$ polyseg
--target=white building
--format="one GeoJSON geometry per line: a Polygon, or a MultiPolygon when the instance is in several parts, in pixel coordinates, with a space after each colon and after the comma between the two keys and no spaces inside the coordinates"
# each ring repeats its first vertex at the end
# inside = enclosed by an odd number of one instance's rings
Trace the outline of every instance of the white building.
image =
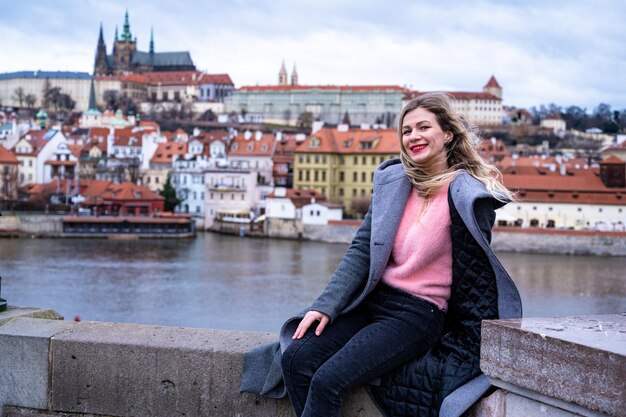
{"type": "Polygon", "coordinates": [[[4,106],[23,107],[28,105],[23,99],[21,104],[16,94],[16,90],[21,89],[23,97],[30,95],[35,96],[35,102],[32,107],[38,108],[42,107],[43,97],[43,92],[47,82],[50,88],[59,87],[62,93],[66,93],[76,102],[74,111],[80,111],[87,110],[88,106],[91,77],[90,73],[78,72],[54,71],[18,71],[20,72],[4,73],[0,73],[0,101],[4,106]]]}
{"type": "Polygon", "coordinates": [[[53,176],[59,175],[66,178],[73,178],[77,163],[76,157],[70,152],[66,138],[60,130],[56,129],[48,130],[32,130],[26,133],[14,146],[13,151],[20,163],[18,177],[20,186],[32,183],[43,183],[50,182],[53,176]]]}
{"type": "Polygon", "coordinates": [[[291,199],[287,195],[287,190],[282,187],[277,187],[274,191],[274,193],[266,198],[266,209],[265,213],[267,218],[272,218],[294,220],[296,219],[296,207],[291,199]]]}
{"type": "Polygon", "coordinates": [[[553,130],[554,134],[560,137],[564,136],[566,129],[566,122],[560,116],[556,115],[557,116],[549,116],[540,121],[540,126],[548,128],[553,130]]]}
{"type": "Polygon", "coordinates": [[[173,163],[173,169],[171,175],[171,182],[177,193],[177,197],[182,201],[176,208],[176,212],[190,213],[195,216],[204,218],[205,202],[206,197],[205,176],[205,170],[208,166],[208,162],[207,158],[201,155],[187,155],[186,157],[176,158],[173,163]]]}
{"type": "Polygon", "coordinates": [[[213,168],[205,170],[204,175],[204,181],[206,186],[205,197],[205,227],[208,228],[212,225],[217,217],[223,220],[244,219],[250,219],[254,216],[253,211],[256,202],[257,186],[257,176],[255,172],[249,170],[232,167],[225,168],[213,168]]]}
{"type": "MultiPolygon", "coordinates": [[[[479,125],[502,125],[505,116],[505,112],[502,103],[502,88],[493,75],[483,88],[482,92],[471,92],[443,91],[452,97],[452,106],[454,110],[465,115],[469,122],[479,125]]],[[[410,100],[426,93],[415,91],[407,94],[403,102],[403,106],[410,100]]]]}
{"type": "Polygon", "coordinates": [[[342,205],[340,204],[325,202],[321,202],[319,203],[316,202],[302,206],[302,224],[321,225],[327,225],[330,220],[343,220],[343,214],[342,205]]]}

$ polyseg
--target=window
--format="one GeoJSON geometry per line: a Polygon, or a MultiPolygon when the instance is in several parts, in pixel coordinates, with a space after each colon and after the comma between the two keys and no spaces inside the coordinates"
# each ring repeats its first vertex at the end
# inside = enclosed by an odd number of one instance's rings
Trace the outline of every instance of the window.
{"type": "Polygon", "coordinates": [[[310,155],[306,155],[306,162],[307,164],[310,163],[310,155]]]}
{"type": "Polygon", "coordinates": [[[366,174],[367,173],[363,172],[361,174],[361,182],[366,182],[366,174]]]}
{"type": "Polygon", "coordinates": [[[159,177],[155,177],[155,183],[159,184],[160,180],[159,177]]]}
{"type": "Polygon", "coordinates": [[[322,163],[325,164],[327,163],[327,157],[328,156],[324,155],[322,157],[322,163]]]}
{"type": "Polygon", "coordinates": [[[339,188],[339,196],[342,197],[344,196],[344,190],[343,188],[339,188]]]}
{"type": "Polygon", "coordinates": [[[318,175],[319,175],[317,170],[315,170],[314,173],[314,181],[317,182],[318,180],[318,175]]]}
{"type": "Polygon", "coordinates": [[[322,171],[322,181],[325,182],[326,180],[326,171],[322,171]]]}
{"type": "Polygon", "coordinates": [[[353,161],[354,165],[358,165],[358,157],[355,156],[353,159],[353,161]]]}
{"type": "Polygon", "coordinates": [[[357,182],[358,180],[358,174],[357,172],[353,172],[353,182],[357,182]]]}
{"type": "Polygon", "coordinates": [[[305,171],[305,177],[307,182],[310,181],[310,171],[306,170],[308,171],[305,171]]]}
{"type": "Polygon", "coordinates": [[[358,190],[354,189],[352,191],[352,196],[355,197],[357,196],[357,191],[358,190]]]}
{"type": "Polygon", "coordinates": [[[302,181],[303,179],[302,170],[298,170],[298,181],[302,181]]]}
{"type": "Polygon", "coordinates": [[[367,164],[366,159],[366,158],[364,155],[362,158],[362,164],[365,165],[367,164]]]}
{"type": "Polygon", "coordinates": [[[344,172],[342,171],[340,172],[339,173],[339,181],[343,182],[344,180],[344,172]]]}
{"type": "Polygon", "coordinates": [[[314,157],[314,161],[317,165],[319,162],[319,155],[315,155],[314,157]]]}
{"type": "Polygon", "coordinates": [[[180,92],[176,91],[175,93],[174,91],[174,100],[176,101],[180,101],[180,92]]]}

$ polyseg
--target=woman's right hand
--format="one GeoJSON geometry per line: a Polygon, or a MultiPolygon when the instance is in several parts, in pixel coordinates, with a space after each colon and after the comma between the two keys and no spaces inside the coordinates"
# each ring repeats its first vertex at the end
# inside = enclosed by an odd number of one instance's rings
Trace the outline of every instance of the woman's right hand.
{"type": "Polygon", "coordinates": [[[316,328],[315,333],[318,337],[322,333],[325,327],[329,323],[330,319],[329,316],[325,314],[318,311],[310,310],[312,311],[307,312],[304,317],[299,324],[292,338],[294,340],[302,338],[305,334],[308,329],[315,321],[320,321],[316,328]]]}

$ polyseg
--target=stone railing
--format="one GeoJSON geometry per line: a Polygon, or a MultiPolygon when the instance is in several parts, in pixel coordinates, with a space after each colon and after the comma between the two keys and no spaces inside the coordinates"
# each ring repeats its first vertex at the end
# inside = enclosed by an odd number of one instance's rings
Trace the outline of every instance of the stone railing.
{"type": "MultiPolygon", "coordinates": [[[[0,314],[0,405],[5,417],[100,416],[156,416],[285,417],[294,416],[288,401],[264,398],[239,392],[243,352],[262,343],[275,340],[276,334],[94,322],[76,322],[57,320],[59,315],[49,310],[10,309],[0,314]]],[[[626,317],[614,315],[582,318],[484,322],[481,367],[499,389],[470,410],[469,415],[478,417],[604,415],[624,415],[624,403],[626,317]]],[[[343,417],[378,417],[382,416],[362,388],[346,398],[343,417]]]]}

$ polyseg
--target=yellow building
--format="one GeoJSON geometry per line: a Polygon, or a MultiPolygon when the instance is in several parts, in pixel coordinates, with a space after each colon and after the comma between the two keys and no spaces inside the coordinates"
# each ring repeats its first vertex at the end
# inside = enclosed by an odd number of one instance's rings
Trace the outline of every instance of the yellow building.
{"type": "Polygon", "coordinates": [[[376,167],[386,159],[390,159],[399,155],[399,141],[396,129],[375,129],[371,130],[351,129],[339,129],[323,128],[310,136],[296,148],[294,162],[294,188],[306,188],[313,189],[326,196],[328,200],[341,203],[346,211],[350,212],[359,211],[355,206],[366,207],[371,196],[373,173],[376,167]]]}

